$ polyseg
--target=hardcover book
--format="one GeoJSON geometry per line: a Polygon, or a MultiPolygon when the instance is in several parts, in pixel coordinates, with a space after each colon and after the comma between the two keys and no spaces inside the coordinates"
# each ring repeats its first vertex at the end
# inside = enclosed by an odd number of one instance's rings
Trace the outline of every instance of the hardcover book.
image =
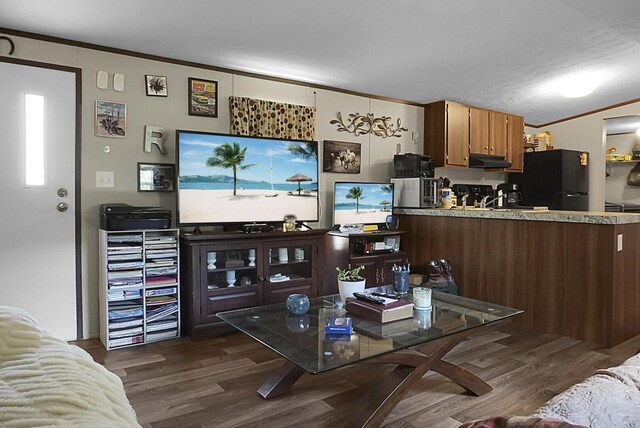
{"type": "Polygon", "coordinates": [[[345,307],[346,311],[355,315],[382,323],[413,317],[413,303],[407,300],[401,299],[397,301],[383,305],[366,301],[361,299],[348,299],[345,307]]]}

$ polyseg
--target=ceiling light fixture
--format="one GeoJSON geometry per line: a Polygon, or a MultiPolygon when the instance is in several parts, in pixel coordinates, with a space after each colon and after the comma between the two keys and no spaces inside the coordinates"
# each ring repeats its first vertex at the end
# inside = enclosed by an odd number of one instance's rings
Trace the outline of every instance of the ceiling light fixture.
{"type": "Polygon", "coordinates": [[[610,72],[598,72],[591,71],[587,72],[577,72],[568,74],[548,82],[541,87],[541,90],[551,96],[559,94],[567,98],[578,98],[586,96],[590,94],[603,82],[610,79],[610,72]]]}

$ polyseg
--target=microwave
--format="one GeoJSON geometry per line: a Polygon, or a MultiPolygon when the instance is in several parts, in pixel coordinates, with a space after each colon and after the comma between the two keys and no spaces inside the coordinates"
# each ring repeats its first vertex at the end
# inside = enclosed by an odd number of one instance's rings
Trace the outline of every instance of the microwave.
{"type": "Polygon", "coordinates": [[[442,206],[441,195],[444,180],[440,178],[414,177],[412,178],[392,178],[391,181],[394,186],[394,199],[393,204],[394,208],[438,208],[442,206]]]}

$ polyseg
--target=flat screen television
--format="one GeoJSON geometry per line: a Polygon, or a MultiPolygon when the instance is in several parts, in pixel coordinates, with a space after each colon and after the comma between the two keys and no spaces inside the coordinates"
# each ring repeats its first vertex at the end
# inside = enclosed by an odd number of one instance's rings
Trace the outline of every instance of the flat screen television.
{"type": "Polygon", "coordinates": [[[388,215],[392,214],[393,192],[393,184],[388,182],[335,182],[334,187],[334,200],[333,221],[334,225],[361,224],[384,224],[388,215]]]}
{"type": "Polygon", "coordinates": [[[294,215],[298,221],[318,221],[318,145],[316,141],[305,141],[242,136],[194,131],[176,130],[177,224],[181,226],[196,226],[259,223],[282,223],[286,215],[294,215]]]}

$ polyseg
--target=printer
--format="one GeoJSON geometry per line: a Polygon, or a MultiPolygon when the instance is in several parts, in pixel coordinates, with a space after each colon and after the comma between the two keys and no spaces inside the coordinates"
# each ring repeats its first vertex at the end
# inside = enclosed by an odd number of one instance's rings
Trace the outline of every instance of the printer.
{"type": "Polygon", "coordinates": [[[100,229],[111,231],[142,229],[167,229],[171,227],[171,223],[172,215],[170,210],[163,209],[159,207],[137,207],[122,203],[100,204],[100,229]]]}

